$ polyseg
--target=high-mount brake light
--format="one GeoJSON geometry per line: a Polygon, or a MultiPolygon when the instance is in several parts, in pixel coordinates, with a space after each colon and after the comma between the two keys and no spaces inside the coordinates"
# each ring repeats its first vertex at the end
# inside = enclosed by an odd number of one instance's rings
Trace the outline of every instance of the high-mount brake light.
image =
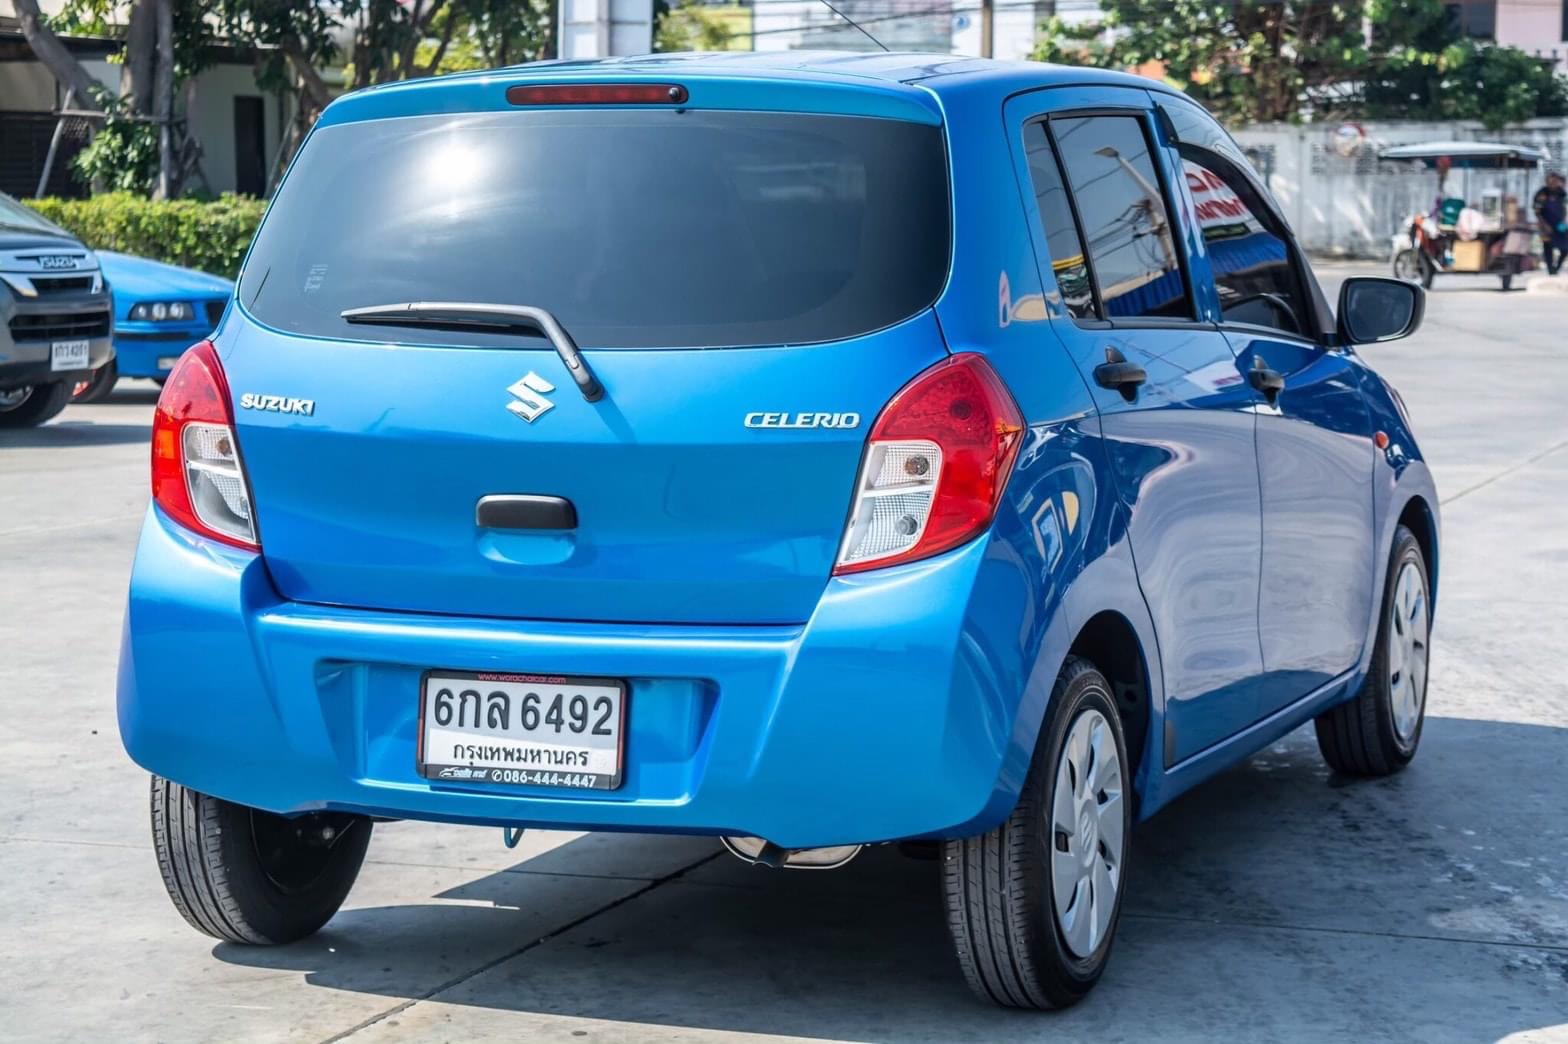
{"type": "Polygon", "coordinates": [[[680,104],[686,102],[689,96],[686,87],[677,84],[659,83],[607,83],[603,84],[551,84],[517,85],[508,88],[506,94],[508,102],[515,105],[569,105],[680,104]]]}
{"type": "Polygon", "coordinates": [[[215,347],[203,340],[184,353],[168,379],[156,406],[152,436],[152,497],[159,507],[177,523],[206,537],[249,550],[259,550],[248,483],[238,454],[228,387],[215,347]]]}
{"type": "Polygon", "coordinates": [[[981,355],[963,352],[927,369],[896,394],[882,412],[872,430],[856,486],[854,501],[834,574],[852,573],[926,558],[965,543],[990,526],[1022,440],[1023,420],[1004,384],[981,355]]]}

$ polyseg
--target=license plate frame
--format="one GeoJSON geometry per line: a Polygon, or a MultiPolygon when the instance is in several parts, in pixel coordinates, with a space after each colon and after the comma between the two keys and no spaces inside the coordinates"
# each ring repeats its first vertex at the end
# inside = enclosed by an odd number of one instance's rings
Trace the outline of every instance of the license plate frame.
{"type": "Polygon", "coordinates": [[[50,342],[50,372],[82,370],[90,368],[90,354],[91,344],[89,339],[70,339],[50,342]]]}
{"type": "Polygon", "coordinates": [[[582,675],[562,675],[432,668],[422,671],[419,681],[415,769],[418,776],[434,784],[476,784],[568,790],[614,791],[624,782],[626,721],[630,690],[625,679],[582,675]],[[559,701],[569,706],[572,695],[584,695],[588,708],[586,734],[593,728],[598,701],[608,696],[612,689],[613,735],[607,744],[590,735],[590,747],[569,746],[570,724],[566,728],[568,742],[555,742],[541,737],[552,705],[559,701]],[[473,745],[491,747],[496,756],[463,760],[455,754],[446,759],[431,759],[432,731],[438,741],[453,743],[453,737],[470,737],[473,745]],[[461,728],[471,709],[477,725],[491,710],[496,692],[509,696],[500,733],[486,725],[474,730],[461,728]],[[432,690],[431,682],[474,682],[469,690],[449,690],[448,723],[431,722],[431,715],[439,716],[440,688],[432,690]],[[511,729],[512,718],[521,727],[529,687],[537,688],[536,728],[511,729]],[[501,764],[500,750],[515,747],[552,748],[556,753],[514,755],[527,760],[501,764]],[[602,758],[591,757],[613,750],[613,771],[603,772],[602,758]],[[458,728],[450,728],[452,716],[458,715],[458,728]],[[566,757],[569,752],[587,758],[566,757]],[[594,696],[582,690],[599,690],[594,696]]]}

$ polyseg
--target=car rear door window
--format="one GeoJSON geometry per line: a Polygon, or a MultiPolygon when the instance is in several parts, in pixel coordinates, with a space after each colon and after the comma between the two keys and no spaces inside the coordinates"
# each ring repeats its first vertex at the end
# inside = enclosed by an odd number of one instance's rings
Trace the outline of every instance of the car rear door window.
{"type": "MultiPolygon", "coordinates": [[[[412,301],[461,301],[542,307],[553,313],[583,348],[677,348],[801,344],[856,337],[912,317],[936,301],[951,259],[948,171],[942,127],[897,120],[831,114],[562,108],[554,110],[444,114],[371,120],[316,129],[273,202],[243,271],[239,299],[252,316],[278,329],[307,336],[364,339],[367,331],[340,318],[344,309],[412,301]]],[[[382,328],[369,335],[404,342],[486,346],[516,341],[517,331],[382,328]]]]}
{"type": "Polygon", "coordinates": [[[1165,199],[1143,121],[1135,115],[1096,115],[1053,119],[1048,122],[1082,222],[1082,235],[1106,318],[1193,318],[1193,312],[1165,199]]]}
{"type": "Polygon", "coordinates": [[[1097,319],[1099,314],[1086,259],[1086,250],[1073,212],[1057,157],[1049,139],[1044,120],[1026,125],[1024,133],[1025,148],[1033,190],[1049,256],[1045,260],[1055,277],[1063,306],[1074,319],[1097,319]]]}
{"type": "Polygon", "coordinates": [[[1259,210],[1247,202],[1252,191],[1241,179],[1228,177],[1216,168],[1224,165],[1217,157],[1205,163],[1194,157],[1194,150],[1184,148],[1183,170],[1207,254],[1224,322],[1266,327],[1297,336],[1308,336],[1304,320],[1311,312],[1286,238],[1259,210]]]}

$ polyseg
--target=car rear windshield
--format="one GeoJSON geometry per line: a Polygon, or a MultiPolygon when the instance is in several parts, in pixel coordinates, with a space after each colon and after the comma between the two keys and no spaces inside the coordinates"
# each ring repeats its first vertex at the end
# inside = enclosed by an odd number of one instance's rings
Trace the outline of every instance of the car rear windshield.
{"type": "Polygon", "coordinates": [[[305,335],[437,344],[489,345],[509,337],[497,332],[354,326],[341,319],[343,309],[415,301],[529,305],[549,309],[581,346],[597,348],[709,347],[808,343],[846,338],[888,326],[933,304],[946,278],[950,237],[946,156],[940,127],[847,115],[657,110],[550,110],[393,118],[326,127],[313,134],[271,207],[241,277],[240,299],[253,316],[277,329],[305,335]]]}

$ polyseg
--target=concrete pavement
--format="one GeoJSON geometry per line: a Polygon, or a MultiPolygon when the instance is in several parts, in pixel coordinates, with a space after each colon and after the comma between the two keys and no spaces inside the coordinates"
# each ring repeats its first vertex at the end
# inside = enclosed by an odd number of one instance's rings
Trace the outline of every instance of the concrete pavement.
{"type": "Polygon", "coordinates": [[[314,940],[268,951],[216,944],[188,928],[165,899],[149,847],[145,776],[123,756],[115,729],[113,685],[123,592],[145,493],[152,384],[125,381],[109,404],[72,408],[43,430],[0,434],[0,942],[0,1037],[21,1040],[373,1040],[704,1041],[742,1038],[916,1041],[1131,1040],[1568,1040],[1568,687],[1559,663],[1568,649],[1568,315],[1555,295],[1505,294],[1457,280],[1437,284],[1419,337],[1366,352],[1404,393],[1443,496],[1444,548],[1427,727],[1416,763],[1390,781],[1346,782],[1328,774],[1306,729],[1185,797],[1135,833],[1134,868],[1116,953],[1101,987],[1080,1007],[1054,1017],[995,1011],[969,998],[944,931],[934,865],[876,849],[838,873],[784,873],[747,869],[701,839],[531,833],[510,852],[497,831],[407,823],[377,826],[364,873],[341,914],[314,940]]]}

